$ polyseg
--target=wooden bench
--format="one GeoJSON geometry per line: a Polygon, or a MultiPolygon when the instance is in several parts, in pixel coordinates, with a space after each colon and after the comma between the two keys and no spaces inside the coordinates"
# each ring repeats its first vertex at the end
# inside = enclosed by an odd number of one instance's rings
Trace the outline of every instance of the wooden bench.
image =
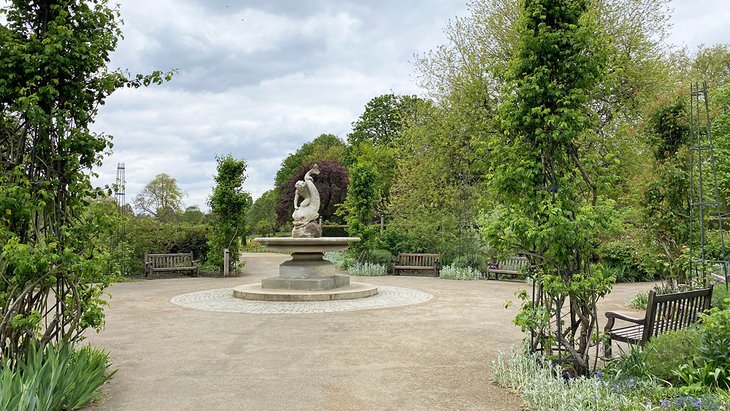
{"type": "Polygon", "coordinates": [[[499,279],[499,274],[502,274],[516,276],[526,274],[529,268],[529,261],[526,257],[520,256],[511,256],[490,265],[487,269],[487,279],[490,273],[494,274],[494,278],[495,280],[499,279]]]}
{"type": "Polygon", "coordinates": [[[410,271],[423,272],[425,275],[438,277],[440,268],[440,254],[403,253],[399,253],[393,269],[393,275],[400,275],[400,271],[410,271]]]}
{"type": "Polygon", "coordinates": [[[162,254],[153,254],[145,253],[144,262],[145,277],[150,277],[152,273],[159,272],[192,271],[195,276],[198,276],[199,272],[197,261],[193,259],[193,252],[188,253],[162,254]]]}
{"type": "Polygon", "coordinates": [[[659,295],[652,289],[649,293],[645,316],[641,318],[630,317],[616,312],[605,312],[608,320],[604,330],[606,335],[604,351],[606,357],[611,357],[611,341],[614,340],[642,346],[650,339],[662,333],[685,328],[699,319],[698,314],[710,308],[713,287],[691,291],[659,295]],[[616,319],[618,319],[632,324],[627,326],[614,328],[616,319]]]}

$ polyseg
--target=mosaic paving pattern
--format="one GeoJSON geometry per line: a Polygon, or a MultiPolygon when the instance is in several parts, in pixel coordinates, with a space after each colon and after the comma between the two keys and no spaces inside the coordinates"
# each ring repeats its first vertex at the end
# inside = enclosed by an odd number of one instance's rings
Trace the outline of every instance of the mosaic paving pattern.
{"type": "Polygon", "coordinates": [[[432,298],[431,294],[415,289],[387,286],[378,286],[379,291],[377,295],[363,299],[313,302],[284,302],[250,301],[233,297],[231,288],[214,289],[184,294],[173,297],[170,302],[180,306],[207,311],[237,313],[282,314],[295,314],[340,312],[393,307],[417,304],[427,301],[432,298]]]}

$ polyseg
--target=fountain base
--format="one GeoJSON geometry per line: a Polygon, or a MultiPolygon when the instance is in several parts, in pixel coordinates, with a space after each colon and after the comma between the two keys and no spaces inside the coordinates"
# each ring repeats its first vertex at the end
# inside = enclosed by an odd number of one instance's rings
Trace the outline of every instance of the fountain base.
{"type": "Polygon", "coordinates": [[[353,282],[346,286],[329,290],[322,290],[318,291],[312,290],[278,289],[267,289],[263,288],[258,284],[253,284],[237,286],[233,290],[233,297],[249,300],[264,301],[299,302],[306,301],[328,301],[358,299],[376,295],[378,292],[377,286],[370,284],[353,282]]]}
{"type": "Polygon", "coordinates": [[[348,244],[359,241],[359,238],[349,237],[290,238],[273,237],[255,238],[273,251],[285,251],[291,253],[292,259],[284,262],[279,267],[279,276],[262,279],[261,284],[245,285],[234,288],[233,293],[234,297],[250,300],[271,301],[322,301],[364,298],[377,294],[377,287],[371,284],[359,283],[351,283],[348,275],[336,274],[336,267],[329,261],[322,259],[325,251],[341,251],[346,249],[348,244]]]}

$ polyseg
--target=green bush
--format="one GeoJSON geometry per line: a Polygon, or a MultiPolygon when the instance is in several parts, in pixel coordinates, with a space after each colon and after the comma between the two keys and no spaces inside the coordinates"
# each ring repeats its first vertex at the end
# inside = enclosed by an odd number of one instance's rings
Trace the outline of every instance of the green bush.
{"type": "Polygon", "coordinates": [[[348,272],[353,275],[358,276],[383,276],[387,274],[387,267],[383,265],[370,263],[366,262],[356,262],[348,268],[348,272]]]}
{"type": "Polygon", "coordinates": [[[450,265],[442,267],[440,271],[440,278],[446,279],[459,280],[475,280],[480,278],[480,272],[470,267],[461,268],[450,265]]]}
{"type": "Polygon", "coordinates": [[[626,301],[626,306],[639,310],[646,310],[648,303],[648,291],[642,291],[637,293],[634,297],[626,301]]]}
{"type": "Polygon", "coordinates": [[[694,358],[699,352],[699,347],[701,339],[701,335],[696,327],[689,328],[661,334],[651,339],[644,347],[645,355],[646,367],[649,372],[661,380],[672,382],[676,382],[677,378],[673,371],[678,369],[684,364],[690,364],[694,358]]]}
{"type": "Polygon", "coordinates": [[[461,255],[454,258],[451,265],[457,268],[470,268],[476,271],[481,272],[485,272],[488,264],[487,259],[484,255],[480,254],[469,254],[467,255],[461,255]]]}
{"type": "Polygon", "coordinates": [[[393,261],[393,254],[387,250],[377,249],[363,251],[360,256],[360,261],[369,263],[382,265],[387,267],[391,265],[393,261]]]}
{"type": "Polygon", "coordinates": [[[141,275],[144,271],[144,253],[165,253],[192,252],[195,259],[204,263],[208,250],[208,241],[209,229],[207,225],[193,225],[176,222],[161,222],[149,216],[125,216],[121,227],[118,241],[112,245],[112,253],[111,260],[121,273],[131,275],[141,275]]]}
{"type": "Polygon", "coordinates": [[[324,259],[329,261],[333,263],[338,269],[346,270],[356,262],[354,255],[350,252],[324,252],[324,259]]]}
{"type": "Polygon", "coordinates": [[[6,358],[0,371],[0,409],[10,411],[46,410],[51,411],[80,408],[95,398],[96,390],[113,376],[116,371],[109,372],[108,354],[101,350],[88,346],[77,350],[68,345],[49,345],[44,348],[33,346],[24,359],[13,365],[6,358]]]}
{"type": "Polygon", "coordinates": [[[730,289],[724,285],[717,284],[713,289],[712,306],[721,309],[730,309],[730,289]]]}
{"type": "Polygon", "coordinates": [[[347,225],[331,224],[322,224],[322,237],[348,237],[347,229],[347,225]]]}

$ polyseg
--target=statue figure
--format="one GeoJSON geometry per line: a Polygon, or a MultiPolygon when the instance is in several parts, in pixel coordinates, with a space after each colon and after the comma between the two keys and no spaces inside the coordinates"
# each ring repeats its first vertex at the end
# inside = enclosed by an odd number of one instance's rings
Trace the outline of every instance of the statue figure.
{"type": "Polygon", "coordinates": [[[297,181],[295,185],[294,207],[294,211],[292,215],[293,223],[292,237],[296,238],[309,237],[321,237],[321,226],[315,221],[319,218],[320,197],[317,189],[313,181],[312,175],[318,175],[320,171],[316,163],[305,175],[303,180],[297,181]]]}

